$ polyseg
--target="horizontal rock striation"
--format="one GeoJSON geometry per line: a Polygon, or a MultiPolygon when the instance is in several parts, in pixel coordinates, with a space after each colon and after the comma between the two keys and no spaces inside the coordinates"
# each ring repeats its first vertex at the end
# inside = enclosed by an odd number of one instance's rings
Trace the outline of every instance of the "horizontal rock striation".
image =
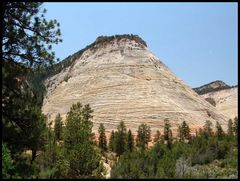
{"type": "Polygon", "coordinates": [[[94,111],[93,116],[94,126],[92,130],[97,131],[99,124],[103,123],[109,133],[112,129],[116,129],[120,121],[124,121],[131,130],[136,133],[138,126],[142,123],[146,123],[151,126],[153,135],[158,128],[162,133],[163,129],[164,119],[168,118],[172,125],[173,133],[176,133],[178,124],[185,120],[190,126],[193,132],[204,124],[205,120],[211,120],[215,126],[215,121],[219,121],[226,130],[227,119],[224,115],[218,112],[214,106],[207,102],[181,80],[174,75],[158,58],[151,53],[142,39],[135,35],[111,36],[109,37],[99,37],[93,45],[87,49],[68,67],[57,74],[48,78],[45,82],[47,93],[44,99],[42,110],[47,115],[49,120],[53,120],[58,112],[65,118],[66,114],[70,109],[71,105],[79,101],[83,104],[89,104],[94,111]]]}

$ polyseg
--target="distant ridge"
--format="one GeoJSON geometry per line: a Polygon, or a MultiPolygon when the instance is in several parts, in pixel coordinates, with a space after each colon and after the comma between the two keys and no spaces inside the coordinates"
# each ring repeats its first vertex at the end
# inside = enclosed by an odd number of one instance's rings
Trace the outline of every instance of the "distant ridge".
{"type": "Polygon", "coordinates": [[[233,86],[230,86],[224,82],[219,80],[217,80],[212,82],[211,82],[207,84],[203,85],[199,87],[194,88],[192,89],[200,95],[205,94],[206,94],[206,93],[215,91],[227,89],[237,87],[237,85],[233,86]]]}

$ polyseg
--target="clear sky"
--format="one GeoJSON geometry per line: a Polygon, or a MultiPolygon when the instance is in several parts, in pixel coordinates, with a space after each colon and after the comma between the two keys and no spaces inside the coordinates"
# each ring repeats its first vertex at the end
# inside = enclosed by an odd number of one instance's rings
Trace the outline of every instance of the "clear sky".
{"type": "Polygon", "coordinates": [[[46,18],[51,19],[56,18],[60,24],[63,42],[53,47],[56,52],[56,56],[61,60],[90,44],[100,35],[131,34],[136,34],[146,41],[149,49],[181,79],[187,83],[190,87],[196,87],[217,80],[221,80],[230,85],[236,85],[238,80],[238,52],[237,47],[238,43],[237,18],[238,11],[237,7],[237,3],[49,3],[43,3],[43,7],[47,9],[46,18]]]}

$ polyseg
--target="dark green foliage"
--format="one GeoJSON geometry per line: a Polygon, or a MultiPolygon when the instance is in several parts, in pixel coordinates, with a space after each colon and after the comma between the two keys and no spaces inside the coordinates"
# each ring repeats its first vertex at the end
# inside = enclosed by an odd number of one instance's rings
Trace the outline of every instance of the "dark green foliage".
{"type": "Polygon", "coordinates": [[[127,151],[128,151],[132,152],[134,147],[134,139],[131,131],[129,128],[127,136],[127,151]]]}
{"type": "MultiPolygon", "coordinates": [[[[15,68],[14,72],[19,75],[7,75],[12,79],[11,82],[17,77],[21,80],[19,81],[27,80],[36,99],[35,105],[41,106],[44,92],[45,90],[42,80],[43,73],[42,71],[45,66],[53,63],[55,59],[55,53],[51,50],[52,44],[56,44],[62,41],[59,37],[61,34],[59,27],[59,23],[55,20],[46,21],[44,17],[46,12],[45,8],[42,12],[42,3],[38,2],[2,2],[3,8],[3,35],[2,33],[3,41],[2,51],[3,59],[3,64],[7,64],[13,68],[15,68]]],[[[13,91],[15,85],[10,83],[11,88],[7,87],[13,91]]],[[[19,91],[15,90],[14,92],[16,93],[19,91]]],[[[11,74],[13,73],[11,70],[11,74]]]]}
{"type": "Polygon", "coordinates": [[[109,145],[108,146],[110,151],[115,151],[115,132],[112,130],[109,141],[109,145]]]}
{"type": "Polygon", "coordinates": [[[126,144],[127,136],[127,132],[126,127],[123,121],[122,120],[119,124],[117,129],[118,129],[117,133],[116,131],[114,135],[115,137],[115,143],[117,156],[119,156],[123,154],[126,150],[126,144]]]}
{"type": "Polygon", "coordinates": [[[37,157],[33,164],[35,167],[35,171],[37,168],[37,173],[35,173],[37,177],[42,178],[53,178],[56,170],[55,171],[56,160],[57,162],[58,150],[57,142],[56,140],[54,131],[51,128],[52,121],[48,124],[48,128],[45,135],[46,141],[43,151],[37,157]]]}
{"type": "Polygon", "coordinates": [[[162,161],[159,161],[157,166],[158,168],[156,175],[157,178],[174,178],[175,172],[175,168],[176,160],[169,155],[170,154],[172,153],[168,152],[163,156],[164,157],[160,160],[162,161]]]}
{"type": "Polygon", "coordinates": [[[31,111],[33,115],[32,116],[30,119],[31,121],[31,126],[27,129],[29,130],[28,133],[29,133],[27,137],[28,137],[28,142],[27,140],[26,146],[32,150],[32,156],[31,163],[36,157],[36,152],[39,150],[43,150],[44,145],[45,141],[44,134],[46,130],[46,121],[45,117],[42,113],[39,107],[33,107],[30,109],[30,113],[31,111]]]}
{"type": "Polygon", "coordinates": [[[55,59],[54,52],[50,52],[52,45],[62,41],[59,37],[61,34],[59,27],[59,23],[55,20],[46,21],[44,17],[46,12],[45,8],[41,13],[41,3],[37,2],[4,2],[3,5],[3,47],[2,46],[3,54],[3,60],[7,62],[17,62],[21,64],[25,65],[29,67],[34,67],[38,64],[47,63],[47,60],[50,64],[55,59]]]}
{"type": "Polygon", "coordinates": [[[102,151],[103,152],[107,150],[107,141],[105,133],[105,128],[103,124],[101,122],[98,130],[99,136],[99,140],[98,145],[99,147],[102,151]]]}
{"type": "Polygon", "coordinates": [[[64,77],[64,81],[67,82],[70,77],[67,75],[64,77]]]}
{"type": "Polygon", "coordinates": [[[232,119],[229,119],[228,124],[228,128],[227,132],[228,136],[231,136],[229,137],[233,136],[234,130],[232,119]]]}
{"type": "Polygon", "coordinates": [[[184,141],[183,142],[187,140],[190,140],[190,129],[188,125],[184,120],[181,125],[179,127],[178,132],[180,140],[180,141],[184,141]]]}
{"type": "Polygon", "coordinates": [[[91,139],[92,135],[92,128],[93,124],[91,120],[92,116],[91,113],[93,112],[89,105],[82,106],[82,104],[78,102],[78,103],[72,105],[67,115],[65,132],[64,137],[64,142],[65,156],[69,164],[69,169],[67,173],[66,178],[87,178],[94,177],[95,170],[98,170],[100,159],[100,155],[97,150],[91,139]]]}
{"type": "Polygon", "coordinates": [[[120,159],[116,165],[112,168],[111,174],[111,178],[116,178],[121,179],[125,178],[132,179],[139,179],[143,175],[143,171],[142,169],[144,166],[143,158],[144,158],[142,154],[140,157],[139,153],[135,152],[126,152],[120,159]]]}
{"type": "Polygon", "coordinates": [[[137,141],[137,146],[141,148],[143,150],[145,150],[148,145],[149,140],[150,142],[151,135],[151,131],[149,126],[145,124],[141,124],[138,128],[137,134],[138,132],[136,143],[137,141]]]}
{"type": "Polygon", "coordinates": [[[15,169],[13,165],[13,162],[10,151],[5,143],[2,143],[2,178],[4,179],[17,178],[21,178],[16,173],[15,169]]]}
{"type": "Polygon", "coordinates": [[[92,113],[93,112],[89,105],[85,105],[84,108],[81,103],[78,102],[78,103],[72,105],[71,109],[70,107],[70,112],[68,112],[66,120],[66,128],[64,136],[64,145],[68,151],[74,145],[75,145],[88,141],[89,143],[91,136],[91,132],[93,124],[90,119],[92,118],[91,112],[92,113]]]}
{"type": "Polygon", "coordinates": [[[236,116],[234,119],[234,124],[233,129],[235,136],[238,136],[238,118],[236,116]]]}
{"type": "Polygon", "coordinates": [[[10,151],[7,147],[7,145],[2,143],[2,178],[7,179],[9,179],[11,175],[10,171],[11,172],[13,168],[11,155],[10,151]]]}
{"type": "Polygon", "coordinates": [[[38,71],[38,66],[51,64],[54,60],[54,52],[50,52],[50,48],[51,44],[59,43],[60,30],[54,27],[59,24],[54,20],[46,21],[44,18],[45,9],[41,15],[40,12],[42,3],[36,2],[2,2],[3,24],[3,29],[2,64],[3,62],[2,71],[2,126],[3,136],[2,140],[8,144],[8,147],[11,151],[13,161],[16,172],[23,178],[34,178],[38,170],[35,164],[35,160],[37,156],[37,151],[43,150],[46,141],[44,136],[46,131],[45,118],[41,111],[42,95],[38,94],[38,90],[42,90],[43,86],[36,86],[37,82],[29,80],[29,77],[34,77],[38,71]],[[26,150],[31,151],[31,156],[25,153],[26,150]]]}
{"type": "MultiPolygon", "coordinates": [[[[192,138],[188,143],[175,141],[171,146],[170,150],[168,145],[162,144],[158,141],[150,150],[135,150],[132,152],[126,152],[121,156],[119,160],[112,169],[111,174],[111,178],[126,178],[137,179],[142,178],[146,179],[153,178],[202,178],[237,178],[237,149],[234,139],[230,139],[223,134],[221,139],[216,135],[207,136],[200,131],[202,133],[197,136],[192,138]]],[[[204,131],[211,130],[207,125],[204,131]]]]}
{"type": "Polygon", "coordinates": [[[83,142],[85,143],[78,144],[73,148],[69,151],[69,155],[67,157],[68,163],[70,164],[68,174],[66,178],[91,178],[93,175],[94,177],[94,172],[99,166],[100,157],[99,153],[96,152],[96,148],[92,145],[87,142],[83,142]]]}
{"type": "Polygon", "coordinates": [[[219,122],[217,120],[216,125],[216,133],[215,133],[218,138],[218,139],[222,139],[224,135],[224,132],[219,122]]]}
{"type": "Polygon", "coordinates": [[[165,119],[164,122],[164,133],[163,137],[165,142],[166,142],[168,148],[171,148],[172,142],[172,135],[171,126],[168,119],[165,119]]]}
{"type": "Polygon", "coordinates": [[[62,119],[59,113],[58,113],[55,119],[54,130],[56,140],[60,140],[61,139],[63,126],[62,119]]]}
{"type": "Polygon", "coordinates": [[[34,100],[29,97],[22,92],[21,96],[13,96],[11,101],[7,100],[5,106],[3,106],[3,140],[8,143],[11,151],[15,154],[21,152],[25,149],[29,149],[33,150],[32,161],[36,158],[36,152],[38,149],[42,149],[44,143],[44,139],[43,135],[46,128],[44,115],[41,113],[41,109],[34,104],[34,100]]]}
{"type": "Polygon", "coordinates": [[[57,139],[55,130],[54,133],[51,128],[51,124],[49,124],[49,125],[46,137],[47,137],[47,144],[45,146],[45,151],[44,149],[45,156],[46,166],[49,165],[51,165],[55,163],[57,158],[57,152],[56,154],[57,144],[57,139]]]}
{"type": "Polygon", "coordinates": [[[204,134],[202,135],[206,137],[204,138],[208,138],[212,136],[213,135],[212,122],[208,120],[206,120],[204,125],[203,128],[202,133],[199,134],[204,134]]]}

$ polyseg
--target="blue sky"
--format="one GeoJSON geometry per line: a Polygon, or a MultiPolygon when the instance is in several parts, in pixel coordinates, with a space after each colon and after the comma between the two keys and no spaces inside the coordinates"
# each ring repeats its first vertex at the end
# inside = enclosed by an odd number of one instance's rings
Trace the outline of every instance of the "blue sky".
{"type": "Polygon", "coordinates": [[[131,34],[136,34],[146,41],[149,49],[181,79],[187,83],[190,87],[196,87],[217,80],[221,80],[230,85],[236,85],[238,80],[237,78],[238,70],[238,58],[237,41],[238,37],[237,28],[237,3],[49,3],[43,3],[43,8],[47,8],[46,19],[57,19],[60,24],[62,35],[63,43],[53,47],[58,58],[63,59],[90,44],[100,35],[131,34]]]}

